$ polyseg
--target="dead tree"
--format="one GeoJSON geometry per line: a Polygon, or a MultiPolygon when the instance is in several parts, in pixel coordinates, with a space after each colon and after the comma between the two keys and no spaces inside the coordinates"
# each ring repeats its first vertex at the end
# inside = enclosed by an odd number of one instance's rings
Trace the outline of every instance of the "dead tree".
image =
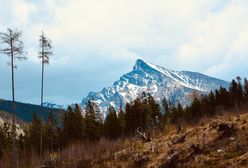
{"type": "MultiPolygon", "coordinates": [[[[43,30],[41,36],[40,34],[39,42],[39,46],[41,50],[39,53],[39,56],[38,56],[41,60],[42,67],[41,82],[41,107],[43,107],[43,95],[44,91],[43,93],[44,85],[44,68],[45,64],[49,64],[49,59],[52,54],[53,54],[51,50],[52,50],[52,48],[51,41],[44,35],[43,30]]],[[[42,149],[43,151],[42,142],[42,128],[41,126],[40,137],[40,157],[42,154],[42,149]]]]}
{"type": "Polygon", "coordinates": [[[15,64],[15,60],[21,60],[26,59],[28,58],[24,55],[23,48],[23,43],[21,39],[22,32],[17,30],[13,30],[8,28],[6,32],[0,34],[1,41],[5,46],[4,48],[0,49],[0,52],[6,55],[10,58],[10,62],[8,63],[11,67],[12,85],[12,129],[13,147],[13,168],[14,168],[17,166],[16,142],[16,132],[15,113],[15,94],[14,75],[14,69],[18,68],[17,67],[15,64]]]}
{"type": "Polygon", "coordinates": [[[143,141],[148,142],[150,141],[150,137],[148,136],[146,132],[143,132],[141,127],[138,127],[136,131],[141,137],[143,141]]]}

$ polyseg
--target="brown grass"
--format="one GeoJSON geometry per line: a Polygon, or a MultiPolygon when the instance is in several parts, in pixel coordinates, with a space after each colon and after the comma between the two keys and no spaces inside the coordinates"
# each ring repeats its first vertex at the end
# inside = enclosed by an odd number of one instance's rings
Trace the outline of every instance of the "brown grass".
{"type": "MultiPolygon", "coordinates": [[[[63,168],[92,167],[92,163],[105,165],[106,160],[110,160],[114,159],[114,153],[122,148],[123,148],[123,140],[116,140],[112,141],[102,138],[98,142],[90,143],[75,142],[60,152],[53,153],[45,152],[44,153],[41,159],[34,150],[28,151],[23,150],[18,152],[18,168],[35,168],[45,164],[45,162],[51,160],[51,157],[55,159],[54,165],[59,168],[63,168]]],[[[10,168],[12,164],[12,153],[10,149],[7,153],[6,151],[0,161],[0,168],[10,168]]]]}

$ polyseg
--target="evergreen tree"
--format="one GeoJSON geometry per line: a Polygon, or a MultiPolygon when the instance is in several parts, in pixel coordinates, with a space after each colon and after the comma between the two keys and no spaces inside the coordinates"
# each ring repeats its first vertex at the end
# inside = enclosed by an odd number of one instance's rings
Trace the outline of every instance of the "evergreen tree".
{"type": "Polygon", "coordinates": [[[57,123],[54,117],[52,112],[50,112],[48,116],[48,118],[45,126],[44,127],[44,148],[47,149],[52,152],[56,146],[57,132],[57,123]]]}
{"type": "Polygon", "coordinates": [[[123,111],[121,106],[119,113],[118,114],[118,121],[120,125],[121,133],[122,136],[124,136],[124,132],[126,128],[125,115],[124,111],[123,111]]]}
{"type": "Polygon", "coordinates": [[[134,125],[134,121],[135,123],[133,116],[131,105],[130,103],[126,103],[125,110],[125,120],[126,130],[127,134],[131,134],[134,133],[133,131],[134,125]]]}
{"type": "Polygon", "coordinates": [[[147,115],[146,114],[145,105],[147,104],[143,102],[138,98],[131,102],[126,104],[125,115],[126,126],[126,130],[128,134],[133,134],[135,133],[137,128],[140,127],[144,130],[145,128],[146,130],[148,120],[149,120],[147,115]]]}
{"type": "Polygon", "coordinates": [[[232,80],[231,85],[229,91],[230,89],[230,95],[232,102],[231,101],[232,105],[236,106],[240,106],[240,90],[239,86],[240,87],[238,83],[234,80],[232,80]]]}
{"type": "Polygon", "coordinates": [[[177,120],[177,109],[173,103],[170,107],[170,112],[169,117],[170,123],[175,124],[176,124],[177,120]]]}
{"type": "Polygon", "coordinates": [[[161,112],[160,114],[160,109],[159,104],[157,104],[154,98],[149,94],[148,97],[148,108],[151,114],[152,122],[152,126],[156,128],[161,128],[162,124],[162,120],[163,120],[161,112]]]}
{"type": "Polygon", "coordinates": [[[63,122],[64,130],[65,135],[67,140],[66,140],[67,142],[78,141],[82,140],[83,130],[83,121],[82,117],[81,110],[78,104],[76,104],[75,107],[75,111],[73,111],[72,107],[69,106],[67,110],[67,114],[65,114],[63,122]]]}
{"type": "Polygon", "coordinates": [[[100,132],[101,130],[99,121],[97,121],[95,110],[96,106],[93,102],[89,101],[88,102],[86,106],[85,121],[85,135],[88,140],[98,140],[100,136],[100,132]]]}
{"type": "Polygon", "coordinates": [[[191,112],[190,116],[191,120],[190,122],[196,122],[203,116],[201,107],[201,103],[199,99],[195,98],[191,104],[190,109],[190,114],[191,112]]]}
{"type": "Polygon", "coordinates": [[[227,88],[221,87],[220,86],[219,93],[219,101],[222,106],[226,109],[229,108],[230,102],[229,94],[227,90],[225,89],[227,88]]]}
{"type": "Polygon", "coordinates": [[[164,97],[162,100],[162,104],[163,112],[164,116],[166,113],[169,113],[169,106],[166,98],[164,97]]]}
{"type": "Polygon", "coordinates": [[[37,150],[37,154],[40,150],[40,133],[43,128],[42,129],[42,124],[41,120],[37,117],[36,113],[33,113],[32,123],[29,125],[28,129],[25,130],[25,136],[27,136],[27,139],[25,140],[29,141],[25,144],[29,145],[25,147],[28,147],[30,144],[30,148],[31,146],[36,152],[37,150]]]}
{"type": "Polygon", "coordinates": [[[248,81],[245,77],[244,82],[244,98],[247,104],[248,102],[248,81]]]}
{"type": "Polygon", "coordinates": [[[108,138],[113,139],[117,138],[121,133],[121,129],[119,121],[117,117],[116,110],[115,111],[114,107],[110,106],[108,110],[108,113],[105,120],[104,126],[104,130],[105,134],[108,138]]]}

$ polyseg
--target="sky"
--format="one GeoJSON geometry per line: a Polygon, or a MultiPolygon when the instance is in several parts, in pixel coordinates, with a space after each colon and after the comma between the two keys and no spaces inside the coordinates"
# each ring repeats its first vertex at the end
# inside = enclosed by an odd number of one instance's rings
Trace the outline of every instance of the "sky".
{"type": "MultiPolygon", "coordinates": [[[[45,67],[45,101],[64,105],[79,102],[91,91],[99,91],[104,87],[109,86],[122,75],[130,71],[138,58],[174,70],[186,70],[198,72],[229,81],[237,76],[248,77],[248,0],[242,0],[7,0],[0,0],[0,31],[5,32],[7,28],[22,30],[22,39],[24,43],[24,48],[27,53],[28,61],[17,62],[17,68],[15,74],[16,99],[23,102],[40,104],[41,63],[38,57],[39,48],[38,43],[39,36],[43,30],[47,37],[52,40],[54,54],[51,58],[50,64],[45,67]]],[[[11,99],[11,72],[7,63],[10,59],[5,55],[0,54],[0,98],[11,99]]]]}

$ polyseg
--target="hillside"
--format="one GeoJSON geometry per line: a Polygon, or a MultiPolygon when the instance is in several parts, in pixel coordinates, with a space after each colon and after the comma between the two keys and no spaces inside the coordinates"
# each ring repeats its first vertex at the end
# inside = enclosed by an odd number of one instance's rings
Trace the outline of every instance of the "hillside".
{"type": "Polygon", "coordinates": [[[228,88],[230,83],[225,81],[204,75],[196,72],[182,71],[178,71],[170,70],[160,66],[146,62],[140,59],[138,59],[133,67],[132,71],[121,76],[119,80],[115,81],[111,87],[107,87],[103,88],[101,92],[90,92],[82,101],[80,106],[84,107],[90,99],[93,101],[99,106],[101,110],[105,112],[110,105],[118,109],[122,103],[123,107],[128,102],[132,101],[138,97],[142,96],[143,92],[151,94],[159,103],[165,96],[168,101],[175,103],[175,104],[180,103],[183,105],[189,104],[191,101],[191,96],[192,92],[196,92],[200,94],[205,94],[213,90],[217,89],[221,87],[228,88]]]}
{"type": "Polygon", "coordinates": [[[165,168],[188,167],[193,167],[197,168],[202,167],[223,168],[228,166],[230,168],[245,168],[248,164],[248,114],[226,114],[223,116],[217,117],[213,119],[205,119],[200,125],[194,126],[188,126],[184,128],[179,132],[172,128],[166,131],[168,132],[156,138],[152,138],[150,142],[142,143],[139,141],[135,141],[120,151],[115,153],[113,158],[108,158],[108,156],[101,158],[104,163],[96,159],[93,163],[93,167],[127,167],[131,168],[134,167],[165,168]]]}
{"type": "MultiPolygon", "coordinates": [[[[59,121],[64,110],[52,108],[46,108],[48,107],[41,108],[41,106],[37,105],[30,104],[18,102],[15,102],[15,108],[16,108],[15,112],[17,117],[25,122],[31,122],[32,120],[33,113],[36,113],[37,116],[40,117],[45,120],[47,119],[49,112],[52,112],[56,119],[59,121]]],[[[3,111],[9,114],[13,113],[12,112],[12,102],[7,100],[0,100],[0,111],[3,111]]],[[[1,117],[1,112],[0,115],[1,117]]]]}

